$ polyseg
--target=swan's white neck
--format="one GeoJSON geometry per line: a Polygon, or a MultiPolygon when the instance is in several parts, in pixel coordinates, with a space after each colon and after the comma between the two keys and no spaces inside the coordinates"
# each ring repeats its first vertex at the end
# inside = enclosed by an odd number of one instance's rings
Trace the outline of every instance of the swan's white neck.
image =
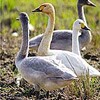
{"type": "Polygon", "coordinates": [[[40,56],[49,55],[50,46],[52,39],[54,27],[55,21],[55,12],[51,14],[49,14],[49,18],[47,27],[45,33],[44,32],[43,37],[39,46],[38,51],[38,55],[40,56]]]}
{"type": "Polygon", "coordinates": [[[81,56],[80,52],[79,43],[79,30],[73,29],[72,38],[72,52],[80,56],[81,56]]]}

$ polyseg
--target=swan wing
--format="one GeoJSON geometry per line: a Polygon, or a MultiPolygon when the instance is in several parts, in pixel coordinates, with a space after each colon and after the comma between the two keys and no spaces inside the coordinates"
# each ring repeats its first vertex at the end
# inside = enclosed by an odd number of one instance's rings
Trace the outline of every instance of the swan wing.
{"type": "Polygon", "coordinates": [[[96,69],[90,65],[81,57],[74,53],[67,51],[55,50],[51,50],[51,51],[56,57],[56,59],[61,60],[62,63],[68,68],[72,70],[76,73],[76,75],[80,76],[80,75],[84,74],[87,75],[85,74],[89,72],[89,75],[92,76],[100,76],[100,72],[96,69]]]}
{"type": "Polygon", "coordinates": [[[73,72],[69,69],[64,66],[64,65],[59,63],[55,60],[54,60],[52,57],[50,61],[50,57],[48,60],[47,57],[33,57],[35,58],[31,57],[33,58],[30,57],[26,59],[24,60],[26,61],[23,61],[22,65],[25,71],[25,69],[31,69],[31,73],[33,69],[34,71],[32,72],[36,71],[42,73],[44,74],[42,75],[47,75],[49,77],[56,77],[54,78],[58,77],[62,77],[64,79],[68,79],[66,80],[71,79],[74,77],[75,79],[76,75],[73,73],[75,72],[73,72]]]}

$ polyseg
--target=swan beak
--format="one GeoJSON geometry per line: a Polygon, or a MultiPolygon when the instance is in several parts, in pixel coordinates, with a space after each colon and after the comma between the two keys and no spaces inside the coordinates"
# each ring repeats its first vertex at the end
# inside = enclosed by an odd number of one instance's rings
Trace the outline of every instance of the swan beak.
{"type": "Polygon", "coordinates": [[[83,24],[81,24],[81,28],[85,30],[89,30],[90,32],[91,29],[83,24]]]}
{"type": "Polygon", "coordinates": [[[89,0],[88,1],[87,5],[88,4],[90,6],[96,7],[96,5],[89,0]]]}
{"type": "Polygon", "coordinates": [[[85,26],[84,28],[81,29],[87,30],[91,30],[91,29],[85,26]]]}
{"type": "Polygon", "coordinates": [[[41,12],[43,11],[39,9],[41,8],[37,8],[32,11],[33,12],[41,12]]]}

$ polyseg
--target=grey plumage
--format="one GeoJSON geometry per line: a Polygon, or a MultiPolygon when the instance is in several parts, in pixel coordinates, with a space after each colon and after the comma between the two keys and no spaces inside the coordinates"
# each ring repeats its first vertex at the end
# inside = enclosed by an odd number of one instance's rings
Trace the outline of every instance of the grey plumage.
{"type": "Polygon", "coordinates": [[[76,79],[77,76],[74,73],[74,72],[67,68],[61,63],[60,64],[58,60],[56,60],[54,56],[48,57],[50,56],[44,57],[37,56],[29,57],[28,57],[29,41],[28,42],[29,37],[28,20],[29,19],[27,14],[25,12],[21,12],[23,13],[20,13],[20,19],[22,26],[23,31],[23,35],[22,44],[20,49],[15,60],[16,68],[17,66],[18,70],[21,74],[23,78],[31,84],[34,84],[45,90],[54,90],[65,86],[69,83],[66,82],[76,79]]]}
{"type": "MultiPolygon", "coordinates": [[[[56,30],[53,32],[53,36],[51,44],[50,49],[65,50],[72,51],[72,31],[68,30],[56,30]]],[[[84,5],[95,6],[95,4],[94,4],[89,0],[78,0],[77,6],[79,19],[81,19],[86,22],[84,14],[84,10],[83,7],[84,5]]],[[[84,48],[87,44],[91,41],[92,37],[90,32],[85,30],[81,30],[81,36],[80,34],[79,39],[80,49],[84,48]]],[[[33,48],[33,50],[36,50],[36,52],[43,36],[43,34],[42,34],[40,35],[39,35],[29,40],[29,46],[33,48]]]]}

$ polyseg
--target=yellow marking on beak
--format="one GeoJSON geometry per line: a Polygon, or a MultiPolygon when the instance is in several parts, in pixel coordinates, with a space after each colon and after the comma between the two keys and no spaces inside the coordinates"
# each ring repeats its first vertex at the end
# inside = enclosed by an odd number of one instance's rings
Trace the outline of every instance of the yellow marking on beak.
{"type": "Polygon", "coordinates": [[[81,23],[81,29],[88,30],[90,30],[90,28],[89,28],[83,23],[81,23]]]}
{"type": "Polygon", "coordinates": [[[81,23],[81,28],[84,28],[85,27],[84,23],[81,23]]]}
{"type": "Polygon", "coordinates": [[[44,8],[44,6],[40,6],[40,8],[38,8],[42,11],[44,8]]]}

